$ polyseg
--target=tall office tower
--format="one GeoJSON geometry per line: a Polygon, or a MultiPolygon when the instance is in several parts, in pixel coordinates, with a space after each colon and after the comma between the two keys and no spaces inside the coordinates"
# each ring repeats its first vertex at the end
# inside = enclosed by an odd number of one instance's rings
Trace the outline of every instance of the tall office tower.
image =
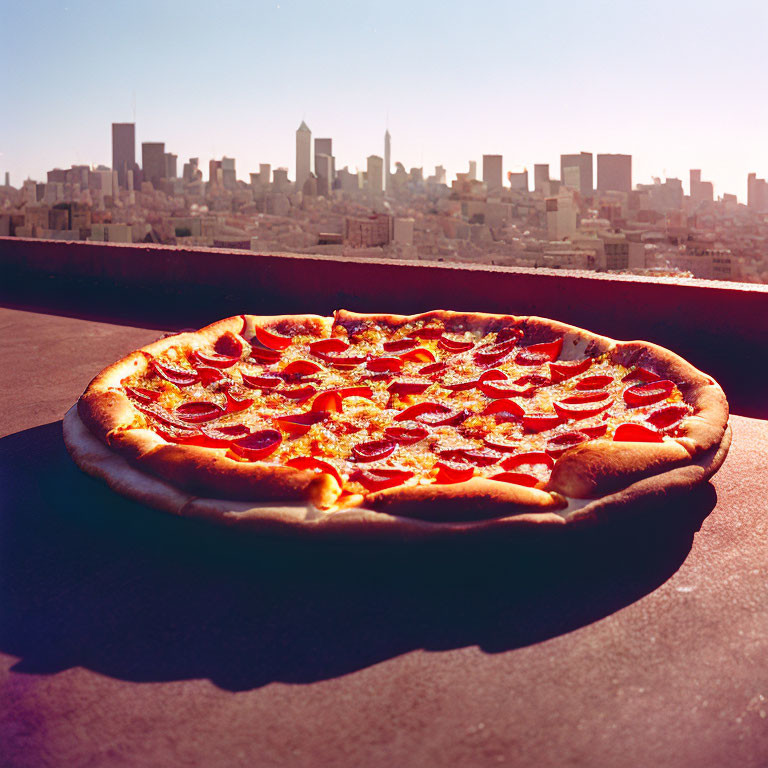
{"type": "Polygon", "coordinates": [[[469,166],[468,179],[472,181],[477,181],[477,161],[469,161],[469,166]]]}
{"type": "Polygon", "coordinates": [[[7,170],[5,173],[5,186],[8,187],[10,186],[10,174],[7,170]]]}
{"type": "Polygon", "coordinates": [[[384,141],[384,190],[389,193],[390,190],[391,160],[391,136],[387,128],[385,132],[384,141]]]}
{"type": "Polygon", "coordinates": [[[177,162],[178,156],[173,153],[165,153],[165,178],[172,179],[177,178],[177,162]]]}
{"type": "Polygon", "coordinates": [[[534,188],[535,192],[544,192],[545,186],[550,182],[549,171],[549,164],[534,164],[534,188]]]}
{"type": "Polygon", "coordinates": [[[502,159],[502,155],[483,155],[483,181],[487,184],[488,193],[501,190],[503,185],[502,159]]]}
{"type": "Polygon", "coordinates": [[[593,192],[593,162],[592,153],[582,152],[579,154],[573,154],[561,155],[561,182],[568,186],[574,186],[568,183],[568,178],[573,178],[577,175],[579,180],[577,188],[584,195],[592,196],[593,192]],[[569,168],[573,168],[578,169],[578,174],[568,174],[565,170],[569,168]]]}
{"type": "Polygon", "coordinates": [[[764,179],[757,177],[756,173],[750,173],[748,176],[748,199],[747,204],[749,209],[758,212],[768,212],[768,182],[764,179]]]}
{"type": "Polygon", "coordinates": [[[598,154],[597,159],[597,169],[598,189],[602,191],[616,191],[630,193],[632,188],[631,175],[632,160],[631,155],[615,154],[598,154]]]}
{"type": "Polygon", "coordinates": [[[135,123],[112,123],[112,169],[118,171],[118,180],[121,187],[126,187],[126,172],[133,169],[136,163],[135,152],[135,123]]]}
{"type": "Polygon", "coordinates": [[[199,162],[199,158],[190,158],[188,163],[185,163],[183,167],[183,178],[185,182],[191,182],[197,180],[199,162]]]}
{"type": "Polygon", "coordinates": [[[223,186],[228,189],[236,189],[237,187],[236,171],[235,166],[235,159],[224,156],[221,161],[222,177],[223,186]]]}
{"type": "Polygon", "coordinates": [[[696,185],[701,182],[701,169],[691,169],[689,172],[690,183],[689,184],[689,192],[690,196],[693,196],[696,185]]]}
{"type": "Polygon", "coordinates": [[[330,155],[324,154],[318,154],[316,148],[315,153],[315,172],[317,179],[317,194],[324,197],[329,197],[332,187],[332,165],[333,159],[330,155]]]}
{"type": "Polygon", "coordinates": [[[164,143],[160,142],[149,143],[145,141],[142,145],[142,168],[144,180],[151,182],[154,186],[162,179],[166,178],[166,161],[165,156],[164,143]]]}
{"type": "Polygon", "coordinates": [[[296,132],[296,191],[301,191],[307,178],[309,178],[311,171],[311,131],[303,120],[296,132]]]}
{"type": "Polygon", "coordinates": [[[332,142],[332,138],[316,138],[314,141],[314,170],[315,174],[319,179],[318,155],[328,155],[331,159],[331,171],[330,182],[332,183],[335,173],[335,158],[333,157],[332,142]]]}
{"type": "Polygon", "coordinates": [[[271,164],[265,164],[263,163],[259,165],[259,183],[264,187],[268,187],[271,182],[271,164]]]}
{"type": "Polygon", "coordinates": [[[379,156],[372,155],[367,158],[367,187],[369,192],[373,194],[381,194],[383,190],[383,178],[384,160],[379,156]]]}

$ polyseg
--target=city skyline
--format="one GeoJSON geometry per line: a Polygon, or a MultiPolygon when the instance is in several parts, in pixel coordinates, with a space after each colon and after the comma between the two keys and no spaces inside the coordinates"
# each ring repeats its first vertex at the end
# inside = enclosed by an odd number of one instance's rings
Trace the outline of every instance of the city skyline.
{"type": "Polygon", "coordinates": [[[473,11],[457,3],[413,8],[397,1],[386,7],[333,2],[321,9],[305,3],[233,3],[211,15],[207,7],[177,3],[111,8],[76,0],[64,6],[47,1],[10,8],[8,22],[16,32],[0,53],[0,63],[16,73],[8,88],[13,117],[0,123],[0,171],[9,171],[16,185],[53,167],[84,163],[111,165],[109,134],[102,127],[113,122],[137,122],[137,144],[160,141],[181,158],[236,157],[242,179],[264,161],[295,174],[294,132],[303,118],[317,136],[333,136],[337,167],[364,168],[369,154],[383,155],[382,134],[387,127],[392,135],[392,158],[407,168],[445,166],[450,179],[484,154],[502,154],[505,172],[544,163],[556,169],[561,152],[632,154],[634,182],[649,183],[653,176],[687,179],[689,168],[700,168],[714,184],[716,198],[730,192],[745,201],[748,173],[768,175],[768,148],[763,139],[768,112],[762,93],[761,31],[767,27],[768,8],[738,1],[723,9],[715,3],[664,5],[652,1],[643,15],[596,1],[573,7],[557,1],[546,10],[490,2],[473,11]]]}

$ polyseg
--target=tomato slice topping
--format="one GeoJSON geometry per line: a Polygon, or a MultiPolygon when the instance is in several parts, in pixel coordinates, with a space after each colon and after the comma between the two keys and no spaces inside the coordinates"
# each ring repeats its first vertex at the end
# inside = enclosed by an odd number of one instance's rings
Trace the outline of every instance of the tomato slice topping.
{"type": "Polygon", "coordinates": [[[448,368],[447,363],[440,361],[427,365],[419,369],[418,373],[421,375],[433,376],[437,374],[441,373],[448,368]]]}
{"type": "Polygon", "coordinates": [[[388,341],[383,343],[382,347],[385,351],[392,352],[400,352],[411,349],[417,346],[418,342],[415,338],[405,337],[400,339],[388,341]]]}
{"type": "Polygon", "coordinates": [[[235,454],[252,461],[263,459],[275,452],[282,442],[282,435],[277,429],[263,429],[231,443],[230,448],[235,454]]]}
{"type": "Polygon", "coordinates": [[[250,434],[250,429],[246,426],[242,424],[227,425],[215,427],[204,423],[200,428],[203,438],[200,442],[205,445],[216,447],[225,447],[235,440],[243,438],[250,434]]]}
{"type": "Polygon", "coordinates": [[[205,386],[221,380],[225,378],[225,376],[221,370],[216,368],[205,366],[200,366],[196,369],[199,375],[201,383],[205,386]]]}
{"type": "Polygon", "coordinates": [[[445,333],[445,329],[443,327],[435,326],[423,326],[423,327],[412,331],[412,335],[418,338],[431,339],[438,339],[445,333]]]}
{"type": "Polygon", "coordinates": [[[660,380],[661,377],[648,369],[641,367],[635,367],[622,378],[622,382],[636,381],[645,382],[651,382],[660,380]]]}
{"type": "Polygon", "coordinates": [[[374,358],[368,361],[366,366],[368,370],[375,372],[400,372],[404,366],[404,361],[402,358],[393,356],[382,356],[384,357],[374,358]]]}
{"type": "Polygon", "coordinates": [[[242,379],[244,384],[250,388],[273,389],[281,385],[283,382],[280,377],[273,375],[254,375],[242,373],[242,379]]]}
{"type": "Polygon", "coordinates": [[[325,420],[329,417],[329,411],[311,411],[302,413],[285,415],[274,418],[280,428],[285,431],[293,434],[300,435],[307,433],[312,426],[325,420]]]}
{"type": "Polygon", "coordinates": [[[428,349],[424,347],[417,347],[402,353],[400,356],[403,361],[412,362],[435,362],[435,355],[428,349]]]}
{"type": "Polygon", "coordinates": [[[166,380],[180,387],[184,387],[189,386],[197,382],[200,378],[198,372],[193,370],[191,371],[163,364],[156,360],[152,360],[152,365],[157,374],[166,380]]]}
{"type": "Polygon", "coordinates": [[[315,386],[311,384],[308,384],[295,389],[285,390],[280,390],[280,394],[289,399],[295,400],[299,402],[302,402],[308,399],[318,391],[315,386]]]}
{"type": "Polygon", "coordinates": [[[329,474],[334,478],[340,487],[343,487],[343,480],[337,469],[330,463],[314,457],[300,456],[288,460],[284,465],[301,470],[308,470],[323,474],[329,474]]]}
{"type": "Polygon", "coordinates": [[[582,373],[589,369],[593,363],[593,358],[585,358],[584,360],[578,361],[562,361],[549,363],[551,378],[553,383],[557,383],[582,373]]]}
{"type": "Polygon", "coordinates": [[[477,350],[474,355],[475,362],[480,365],[494,365],[510,354],[517,344],[517,339],[510,339],[503,342],[485,345],[477,350]]]}
{"type": "Polygon", "coordinates": [[[392,394],[421,394],[432,385],[432,381],[424,381],[400,379],[391,382],[387,388],[392,394]]]}
{"type": "Polygon", "coordinates": [[[532,373],[534,374],[528,374],[520,377],[513,382],[517,386],[522,387],[527,385],[537,387],[550,385],[552,381],[550,377],[540,374],[532,373]]]}
{"type": "Polygon", "coordinates": [[[453,381],[450,380],[441,382],[440,386],[451,391],[464,391],[474,389],[479,383],[479,379],[472,377],[474,378],[466,378],[453,381]]]}
{"type": "Polygon", "coordinates": [[[251,348],[251,357],[257,361],[270,364],[275,363],[280,360],[281,354],[279,351],[261,347],[253,346],[251,348]]]}
{"type": "Polygon", "coordinates": [[[505,453],[511,453],[517,451],[519,447],[518,443],[516,442],[509,443],[500,438],[492,436],[486,436],[483,440],[484,444],[493,450],[505,453]]]}
{"type": "Polygon", "coordinates": [[[208,353],[199,350],[195,350],[192,354],[195,360],[204,365],[220,369],[228,368],[239,362],[241,356],[231,356],[208,353]]]}
{"type": "Polygon", "coordinates": [[[481,413],[484,415],[495,415],[497,420],[516,421],[524,415],[524,410],[519,404],[512,400],[504,398],[496,400],[488,405],[481,413]]]}
{"type": "Polygon", "coordinates": [[[310,352],[321,357],[328,354],[338,353],[346,351],[350,346],[349,341],[336,337],[316,341],[309,344],[310,352]]]}
{"type": "Polygon", "coordinates": [[[328,354],[321,357],[330,365],[337,368],[350,369],[367,362],[369,356],[365,355],[345,355],[341,354],[335,355],[328,354]]]}
{"type": "Polygon", "coordinates": [[[337,390],[330,390],[316,395],[311,408],[312,411],[334,412],[343,412],[342,396],[337,390]]]}
{"type": "Polygon", "coordinates": [[[628,406],[633,407],[649,405],[667,398],[675,388],[674,382],[667,380],[660,380],[641,384],[636,384],[626,389],[623,395],[625,401],[628,406]]]}
{"type": "Polygon", "coordinates": [[[563,343],[563,336],[553,341],[531,345],[523,349],[516,355],[515,362],[519,365],[532,366],[555,361],[561,352],[563,343]]]}
{"type": "Polygon", "coordinates": [[[663,442],[663,437],[657,430],[639,423],[630,422],[621,424],[617,428],[614,434],[613,440],[620,442],[663,442]]]}
{"type": "Polygon", "coordinates": [[[534,487],[540,482],[538,478],[530,474],[515,472],[503,472],[490,476],[489,479],[530,487],[534,487]]]}
{"type": "Polygon", "coordinates": [[[452,461],[465,462],[478,466],[489,466],[499,462],[503,456],[499,452],[491,450],[486,450],[478,448],[448,448],[438,450],[438,455],[443,459],[452,461]]]}
{"type": "Polygon", "coordinates": [[[212,420],[226,413],[226,409],[220,405],[214,402],[204,401],[193,401],[180,404],[174,411],[174,415],[179,419],[183,421],[195,424],[212,420]]]}
{"type": "Polygon", "coordinates": [[[273,350],[282,350],[290,346],[293,338],[284,336],[266,328],[257,326],[254,330],[255,337],[261,345],[273,350]]]}
{"type": "MultiPolygon", "coordinates": [[[[599,419],[595,419],[588,421],[580,422],[577,430],[587,435],[591,438],[597,438],[602,436],[606,433],[608,425],[607,422],[599,419]]],[[[604,414],[604,418],[608,414],[604,414]]]]}
{"type": "Polygon", "coordinates": [[[554,436],[547,442],[546,452],[554,458],[558,458],[567,450],[580,444],[590,440],[589,436],[580,431],[571,431],[573,432],[562,433],[554,436]]]}
{"type": "Polygon", "coordinates": [[[325,371],[325,368],[319,364],[313,361],[305,359],[299,359],[289,363],[282,369],[281,373],[287,375],[305,375],[325,371]]]}
{"type": "Polygon", "coordinates": [[[383,440],[374,440],[357,444],[352,449],[353,455],[358,462],[368,462],[380,460],[389,457],[395,450],[397,444],[394,440],[387,439],[383,440]]]}
{"type": "Polygon", "coordinates": [[[678,426],[691,412],[691,408],[684,404],[670,404],[662,407],[649,414],[646,420],[659,430],[669,430],[678,426]]]}
{"type": "Polygon", "coordinates": [[[360,483],[368,490],[374,492],[403,484],[415,475],[413,471],[399,468],[374,468],[366,470],[360,470],[353,475],[352,479],[360,483]]]}
{"type": "Polygon", "coordinates": [[[199,428],[191,425],[182,424],[181,422],[167,423],[161,422],[153,425],[153,430],[168,442],[188,444],[196,444],[202,442],[203,436],[199,428]]]}
{"type": "Polygon", "coordinates": [[[233,387],[229,387],[224,391],[227,403],[227,412],[237,412],[245,410],[255,403],[253,398],[244,397],[244,393],[233,387]]]}
{"type": "Polygon", "coordinates": [[[389,426],[384,431],[386,437],[402,445],[412,445],[426,438],[429,434],[429,428],[414,422],[412,423],[406,423],[399,426],[389,426]]]}
{"type": "Polygon", "coordinates": [[[582,391],[601,390],[613,382],[613,377],[608,375],[592,375],[584,378],[578,381],[575,386],[576,390],[582,391]]]}
{"type": "Polygon", "coordinates": [[[516,397],[528,397],[533,395],[538,387],[531,385],[526,387],[502,386],[489,382],[480,382],[478,387],[482,393],[489,397],[494,399],[516,397]]]}
{"type": "Polygon", "coordinates": [[[394,421],[419,420],[424,415],[428,413],[446,414],[454,410],[444,404],[427,401],[426,402],[418,403],[404,409],[394,416],[394,421]]]}
{"type": "Polygon", "coordinates": [[[587,392],[578,395],[574,395],[553,403],[554,409],[561,417],[566,418],[580,419],[592,417],[605,410],[613,403],[614,399],[611,394],[605,391],[587,392]]]}
{"type": "Polygon", "coordinates": [[[516,454],[505,459],[500,465],[506,470],[512,470],[522,466],[544,465],[549,471],[553,468],[555,463],[554,459],[548,453],[539,451],[530,451],[516,454]]]}
{"type": "Polygon", "coordinates": [[[154,402],[160,398],[162,392],[158,392],[144,388],[138,387],[131,387],[127,385],[122,385],[128,395],[142,403],[149,403],[154,402]]]}
{"type": "Polygon", "coordinates": [[[455,354],[465,352],[470,350],[475,346],[475,342],[455,339],[442,335],[437,343],[439,347],[451,353],[455,354]]]}
{"type": "Polygon", "coordinates": [[[432,411],[426,412],[415,418],[416,421],[431,426],[454,426],[462,422],[468,418],[469,414],[466,410],[460,410],[447,408],[443,411],[432,411]]]}
{"type": "Polygon", "coordinates": [[[435,483],[442,484],[453,484],[467,481],[473,477],[475,470],[471,465],[445,460],[442,460],[435,463],[434,467],[439,471],[435,478],[435,483]]]}
{"type": "Polygon", "coordinates": [[[532,413],[530,414],[525,414],[522,418],[524,428],[526,432],[537,433],[551,429],[563,423],[564,419],[559,414],[539,413],[532,413]]]}

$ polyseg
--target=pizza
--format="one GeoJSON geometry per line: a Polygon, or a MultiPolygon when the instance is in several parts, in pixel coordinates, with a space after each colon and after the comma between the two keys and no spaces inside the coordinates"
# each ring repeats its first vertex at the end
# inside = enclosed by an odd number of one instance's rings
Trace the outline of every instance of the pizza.
{"type": "Polygon", "coordinates": [[[96,376],[65,420],[65,441],[77,464],[125,494],[172,512],[258,528],[362,531],[383,526],[402,531],[555,525],[593,520],[648,496],[705,482],[723,462],[730,441],[727,401],[719,384],[674,353],[648,342],[619,342],[557,321],[536,317],[436,311],[410,316],[338,311],[331,317],[304,315],[229,317],[199,330],[166,337],[128,355],[96,376]]]}

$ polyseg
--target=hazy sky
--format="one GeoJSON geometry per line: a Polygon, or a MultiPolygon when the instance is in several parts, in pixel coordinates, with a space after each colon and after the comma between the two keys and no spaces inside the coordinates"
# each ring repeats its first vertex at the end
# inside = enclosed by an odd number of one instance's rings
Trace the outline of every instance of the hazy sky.
{"type": "Polygon", "coordinates": [[[652,175],[679,176],[687,189],[689,168],[700,167],[719,195],[730,191],[745,200],[747,172],[768,176],[768,1],[536,0],[497,2],[382,2],[218,0],[214,2],[67,0],[4,0],[0,68],[5,73],[0,124],[0,172],[9,171],[15,187],[28,176],[44,181],[46,170],[78,163],[111,164],[111,122],[133,121],[137,122],[137,161],[142,141],[161,141],[183,161],[198,155],[206,171],[209,157],[235,156],[239,178],[246,179],[261,161],[295,170],[295,130],[304,118],[316,137],[333,137],[336,166],[364,167],[367,154],[383,154],[383,134],[387,124],[392,135],[392,159],[408,167],[422,165],[429,174],[441,162],[452,176],[485,153],[503,154],[505,172],[549,161],[553,178],[559,175],[559,153],[583,151],[633,154],[633,183],[650,182],[652,175]]]}

